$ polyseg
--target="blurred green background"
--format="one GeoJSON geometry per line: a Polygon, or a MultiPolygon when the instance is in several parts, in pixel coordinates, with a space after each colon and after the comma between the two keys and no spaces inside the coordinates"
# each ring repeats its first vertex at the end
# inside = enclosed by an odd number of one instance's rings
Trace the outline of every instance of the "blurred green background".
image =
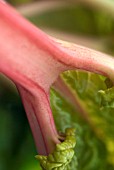
{"type": "MultiPolygon", "coordinates": [[[[91,3],[94,1],[75,1],[77,0],[72,1],[68,0],[64,1],[52,1],[22,0],[9,0],[8,2],[17,8],[18,11],[28,19],[40,28],[49,34],[58,38],[76,43],[99,50],[112,55],[114,54],[114,12],[113,14],[114,6],[114,2],[110,0],[101,0],[91,3]]],[[[29,125],[19,96],[14,86],[10,81],[1,75],[0,80],[0,170],[36,170],[40,169],[38,161],[33,157],[37,154],[29,125]]],[[[75,126],[78,130],[78,144],[76,152],[80,163],[79,168],[81,170],[104,170],[105,168],[110,170],[114,170],[114,140],[113,130],[111,133],[111,138],[112,140],[109,148],[105,144],[105,143],[93,134],[91,128],[83,118],[79,116],[78,112],[70,103],[60,96],[60,94],[53,89],[51,91],[51,104],[58,130],[62,130],[68,126],[75,126]],[[90,160],[91,154],[94,155],[92,160],[90,160]],[[71,113],[75,113],[75,116],[71,116],[70,112],[71,113]],[[107,150],[107,147],[110,151],[111,149],[110,154],[107,150]],[[107,156],[107,154],[111,155],[113,156],[107,156]],[[100,157],[99,161],[96,159],[100,157]],[[85,154],[86,158],[82,155],[85,154]],[[87,132],[85,136],[85,131],[87,132]],[[91,140],[91,142],[87,142],[91,140]],[[95,142],[95,146],[93,145],[95,142]]],[[[87,101],[89,96],[93,103],[99,104],[93,98],[89,95],[92,91],[88,91],[84,99],[83,98],[80,93],[81,89],[83,92],[83,85],[86,79],[82,79],[87,75],[81,75],[84,73],[80,73],[80,78],[81,76],[79,87],[75,86],[76,79],[74,82],[75,77],[74,73],[68,74],[63,75],[63,80],[72,82],[72,88],[78,91],[78,97],[85,101],[87,101]]],[[[105,89],[104,79],[102,76],[101,80],[97,75],[92,74],[89,84],[89,89],[94,89],[95,94],[100,88],[105,89]],[[95,89],[93,82],[97,84],[95,89]],[[96,83],[98,80],[99,84],[96,83]]],[[[102,119],[90,115],[97,123],[102,119]]],[[[91,104],[85,107],[95,107],[91,104]]],[[[111,128],[114,128],[112,125],[114,122],[110,122],[111,128]]],[[[112,109],[112,117],[114,117],[112,109]]],[[[98,113],[98,109],[95,108],[98,113]]]]}

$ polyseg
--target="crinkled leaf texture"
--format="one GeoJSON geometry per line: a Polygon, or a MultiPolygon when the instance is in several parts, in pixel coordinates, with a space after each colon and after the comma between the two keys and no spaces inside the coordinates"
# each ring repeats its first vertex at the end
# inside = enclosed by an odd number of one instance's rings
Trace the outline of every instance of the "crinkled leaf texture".
{"type": "Polygon", "coordinates": [[[37,155],[36,157],[40,162],[43,169],[46,170],[68,170],[72,167],[68,164],[70,164],[74,155],[74,148],[76,144],[76,142],[75,129],[71,128],[67,128],[65,131],[65,140],[61,143],[56,145],[55,149],[53,153],[48,155],[49,156],[37,155]]]}
{"type": "MultiPolygon", "coordinates": [[[[59,92],[57,88],[52,88],[50,94],[51,92],[51,104],[56,124],[59,130],[61,130],[71,126],[76,127],[77,137],[77,144],[75,150],[78,162],[78,170],[108,170],[106,169],[113,170],[114,168],[114,110],[113,106],[114,88],[108,89],[105,77],[94,74],[88,72],[78,71],[67,71],[60,76],[64,84],[68,89],[71,93],[75,101],[75,105],[71,103],[65,95],[59,92]],[[81,107],[81,110],[78,108],[81,107]]],[[[75,165],[75,161],[71,161],[74,165],[71,169],[76,169],[75,165]]]]}

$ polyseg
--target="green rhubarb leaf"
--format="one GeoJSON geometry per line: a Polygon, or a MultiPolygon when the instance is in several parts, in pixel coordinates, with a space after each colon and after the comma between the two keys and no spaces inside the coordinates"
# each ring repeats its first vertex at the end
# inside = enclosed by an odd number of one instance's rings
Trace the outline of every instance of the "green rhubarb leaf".
{"type": "Polygon", "coordinates": [[[110,88],[106,90],[100,90],[99,92],[101,95],[101,107],[105,107],[114,108],[114,87],[110,88]]]}
{"type": "Polygon", "coordinates": [[[106,148],[102,141],[99,140],[95,135],[87,123],[81,120],[77,113],[69,103],[62,97],[61,96],[58,92],[53,89],[51,91],[51,104],[55,120],[57,126],[59,130],[64,129],[64,127],[68,127],[72,125],[72,126],[76,128],[76,136],[77,144],[75,150],[75,155],[77,156],[78,166],[77,168],[77,163],[74,158],[74,160],[72,160],[70,167],[73,167],[70,169],[74,170],[78,169],[79,170],[101,170],[102,167],[103,169],[103,170],[107,169],[105,168],[106,164],[105,163],[107,158],[106,157],[107,153],[106,148]],[[58,117],[60,118],[62,119],[58,119],[58,117]]]}
{"type": "Polygon", "coordinates": [[[61,143],[56,145],[55,149],[53,153],[48,155],[49,156],[37,155],[36,157],[40,162],[41,165],[44,170],[69,170],[70,168],[69,163],[71,162],[74,155],[74,148],[76,144],[75,131],[75,129],[73,128],[67,128],[65,132],[65,140],[61,143]]]}
{"type": "MultiPolygon", "coordinates": [[[[101,108],[101,94],[98,92],[101,90],[106,91],[109,87],[106,82],[106,78],[95,74],[91,74],[87,72],[72,71],[68,71],[61,75],[62,78],[67,86],[70,90],[72,94],[79,103],[84,110],[89,121],[86,120],[76,107],[75,107],[68,102],[67,97],[68,96],[64,97],[55,90],[51,88],[51,96],[50,100],[53,113],[54,117],[57,127],[61,131],[68,127],[72,126],[76,128],[76,136],[77,144],[75,150],[75,154],[77,157],[78,165],[77,169],[80,170],[108,170],[106,169],[113,170],[114,168],[114,116],[114,112],[113,108],[101,108]]],[[[73,166],[71,170],[75,170],[75,161],[72,160],[72,164],[74,164],[74,168],[73,166]]]]}
{"type": "Polygon", "coordinates": [[[87,114],[88,117],[94,129],[94,131],[97,136],[96,138],[98,138],[104,143],[107,150],[107,162],[114,168],[114,120],[114,109],[113,105],[114,91],[114,87],[112,87],[112,84],[110,80],[102,76],[101,76],[87,72],[71,71],[68,72],[63,74],[62,77],[66,83],[67,85],[71,90],[74,96],[78,95],[77,101],[78,100],[81,104],[87,114]]]}

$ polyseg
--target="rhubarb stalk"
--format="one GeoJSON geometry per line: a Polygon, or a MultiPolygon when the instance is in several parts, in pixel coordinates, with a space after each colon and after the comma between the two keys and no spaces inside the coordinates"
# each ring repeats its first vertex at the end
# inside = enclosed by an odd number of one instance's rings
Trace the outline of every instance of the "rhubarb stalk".
{"type": "Polygon", "coordinates": [[[47,155],[53,152],[56,145],[60,143],[60,136],[57,132],[54,122],[50,106],[49,99],[49,93],[50,87],[55,81],[61,72],[66,71],[66,70],[79,69],[85,70],[103,75],[109,77],[113,82],[114,63],[114,59],[111,57],[102,53],[77,45],[59,40],[56,39],[47,35],[33,25],[16,12],[11,6],[0,1],[0,59],[0,72],[4,74],[10,78],[16,85],[21,96],[27,115],[32,131],[39,154],[47,155]]]}

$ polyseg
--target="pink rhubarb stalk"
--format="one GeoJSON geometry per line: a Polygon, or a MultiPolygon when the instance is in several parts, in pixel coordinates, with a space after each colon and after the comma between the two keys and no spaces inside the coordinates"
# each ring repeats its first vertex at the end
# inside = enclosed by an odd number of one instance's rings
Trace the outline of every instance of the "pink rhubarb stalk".
{"type": "Polygon", "coordinates": [[[60,137],[56,129],[50,107],[49,98],[49,93],[50,87],[55,81],[61,72],[71,69],[81,69],[86,70],[97,73],[107,76],[113,80],[114,66],[114,59],[109,56],[93,50],[80,46],[70,43],[55,39],[47,35],[33,25],[21,16],[10,6],[0,1],[0,72],[4,74],[10,78],[16,85],[21,96],[27,115],[32,131],[39,154],[47,155],[53,151],[55,147],[55,144],[60,143],[60,137]]]}

